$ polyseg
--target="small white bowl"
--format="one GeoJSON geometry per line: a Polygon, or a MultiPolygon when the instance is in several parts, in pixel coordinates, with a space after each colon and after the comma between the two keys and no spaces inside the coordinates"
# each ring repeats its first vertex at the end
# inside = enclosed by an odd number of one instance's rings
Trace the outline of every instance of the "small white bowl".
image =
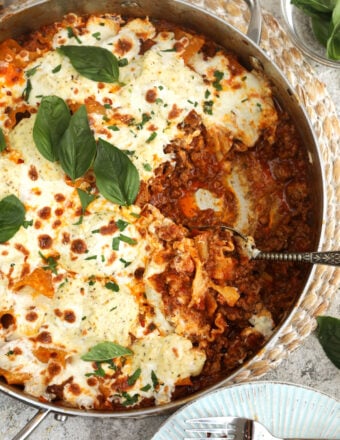
{"type": "Polygon", "coordinates": [[[340,68],[340,61],[332,60],[326,57],[326,49],[316,38],[313,33],[310,17],[294,5],[292,5],[290,0],[281,0],[281,11],[285,21],[286,26],[291,37],[300,50],[306,55],[315,61],[324,65],[335,68],[340,68]]]}

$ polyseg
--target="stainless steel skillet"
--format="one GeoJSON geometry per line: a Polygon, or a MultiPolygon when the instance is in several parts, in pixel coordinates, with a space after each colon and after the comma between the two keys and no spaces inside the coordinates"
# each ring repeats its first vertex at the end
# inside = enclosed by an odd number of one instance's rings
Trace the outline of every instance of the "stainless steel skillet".
{"type": "MultiPolygon", "coordinates": [[[[125,15],[138,16],[147,16],[161,18],[191,27],[215,40],[216,42],[238,54],[246,67],[260,69],[271,80],[277,101],[290,113],[301,133],[311,164],[312,179],[315,184],[313,191],[315,198],[314,216],[316,220],[314,249],[318,251],[323,235],[323,223],[325,219],[325,210],[326,202],[324,184],[323,170],[316,140],[307,116],[294,91],[283,75],[270,59],[264,54],[258,46],[261,33],[261,13],[258,0],[247,0],[251,13],[251,17],[247,37],[234,28],[215,16],[182,0],[163,0],[159,1],[149,0],[124,1],[120,0],[85,0],[81,1],[73,0],[34,0],[32,1],[18,1],[15,6],[11,5],[0,19],[0,41],[9,37],[15,37],[61,18],[65,13],[73,11],[78,13],[115,12],[125,15]]],[[[6,394],[36,407],[38,411],[31,421],[13,438],[17,440],[27,438],[30,434],[49,413],[55,413],[57,418],[62,419],[72,415],[98,417],[131,417],[136,418],[159,414],[164,414],[171,411],[193,399],[199,397],[202,393],[217,387],[224,385],[243,369],[247,369],[248,363],[239,370],[221,382],[208,389],[163,406],[120,412],[88,411],[43,403],[19,390],[4,383],[0,382],[0,390],[6,394]]],[[[308,288],[313,272],[311,268],[310,276],[300,297],[300,302],[308,288]]],[[[266,345],[275,345],[275,339],[279,336],[280,329],[266,345]]]]}

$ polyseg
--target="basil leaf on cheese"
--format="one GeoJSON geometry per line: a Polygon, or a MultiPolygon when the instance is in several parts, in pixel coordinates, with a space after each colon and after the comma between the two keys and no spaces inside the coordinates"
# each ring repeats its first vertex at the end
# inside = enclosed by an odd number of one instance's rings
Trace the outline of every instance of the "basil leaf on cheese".
{"type": "Polygon", "coordinates": [[[112,52],[104,48],[93,46],[86,46],[69,45],[65,46],[62,46],[57,49],[59,52],[68,57],[72,65],[77,72],[83,76],[94,81],[110,83],[118,82],[119,78],[119,69],[118,60],[112,52]]]}
{"type": "Polygon", "coordinates": [[[59,142],[69,124],[71,116],[69,109],[64,100],[56,96],[47,96],[42,98],[38,111],[35,123],[33,129],[33,138],[38,150],[47,160],[54,162],[59,159],[59,142]]]}
{"type": "Polygon", "coordinates": [[[131,350],[120,345],[109,341],[105,341],[94,346],[85,354],[80,358],[85,361],[89,361],[102,362],[110,360],[114,358],[126,355],[132,355],[133,353],[131,350]]]}
{"type": "Polygon", "coordinates": [[[328,316],[318,316],[317,319],[318,326],[317,329],[317,336],[320,343],[327,356],[332,362],[336,367],[340,369],[340,319],[328,316]]]}
{"type": "Polygon", "coordinates": [[[128,156],[116,147],[107,142],[102,139],[99,139],[97,150],[97,155],[94,164],[94,171],[96,178],[96,184],[101,194],[107,199],[120,205],[129,206],[135,201],[139,190],[139,174],[137,169],[128,156]]]}
{"type": "Polygon", "coordinates": [[[5,137],[1,128],[0,129],[0,152],[4,151],[6,147],[6,142],[5,137]]]}
{"type": "Polygon", "coordinates": [[[92,194],[87,193],[86,191],[82,190],[79,188],[77,188],[77,192],[81,203],[81,215],[77,223],[75,224],[77,225],[81,224],[83,220],[83,217],[89,204],[97,198],[97,196],[92,194]]]}
{"type": "Polygon", "coordinates": [[[96,151],[96,144],[95,139],[89,125],[86,108],[83,104],[71,117],[70,122],[59,143],[59,158],[62,168],[67,175],[73,180],[83,176],[85,172],[89,169],[93,161],[96,151]]]}
{"type": "Polygon", "coordinates": [[[82,214],[85,214],[85,212],[89,204],[96,199],[97,196],[92,194],[90,194],[85,191],[78,188],[77,187],[77,191],[81,204],[82,210],[82,214]]]}
{"type": "Polygon", "coordinates": [[[5,242],[14,236],[15,234],[23,224],[25,219],[25,207],[17,197],[13,195],[9,195],[0,201],[0,243],[5,242]]]}

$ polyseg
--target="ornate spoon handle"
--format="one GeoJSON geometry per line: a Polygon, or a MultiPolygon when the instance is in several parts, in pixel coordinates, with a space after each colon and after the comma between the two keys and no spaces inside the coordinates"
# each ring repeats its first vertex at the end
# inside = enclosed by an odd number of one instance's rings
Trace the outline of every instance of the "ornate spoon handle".
{"type": "Polygon", "coordinates": [[[260,252],[252,257],[255,259],[277,261],[300,262],[304,262],[314,264],[321,264],[333,266],[340,266],[340,251],[330,251],[328,252],[304,252],[290,253],[264,252],[260,252]]]}

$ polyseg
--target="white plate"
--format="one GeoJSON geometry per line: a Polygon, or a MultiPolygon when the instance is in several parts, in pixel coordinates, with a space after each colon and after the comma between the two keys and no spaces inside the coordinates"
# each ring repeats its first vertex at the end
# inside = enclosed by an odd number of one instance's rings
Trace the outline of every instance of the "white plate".
{"type": "MultiPolygon", "coordinates": [[[[261,422],[275,435],[279,437],[310,437],[324,439],[340,439],[340,402],[326,395],[308,388],[285,383],[267,382],[256,382],[235,385],[212,392],[183,407],[171,416],[161,427],[151,440],[180,440],[186,436],[185,429],[189,427],[184,421],[191,418],[213,416],[240,416],[254,419],[261,422]]],[[[198,438],[200,434],[196,434],[198,438]]]]}

